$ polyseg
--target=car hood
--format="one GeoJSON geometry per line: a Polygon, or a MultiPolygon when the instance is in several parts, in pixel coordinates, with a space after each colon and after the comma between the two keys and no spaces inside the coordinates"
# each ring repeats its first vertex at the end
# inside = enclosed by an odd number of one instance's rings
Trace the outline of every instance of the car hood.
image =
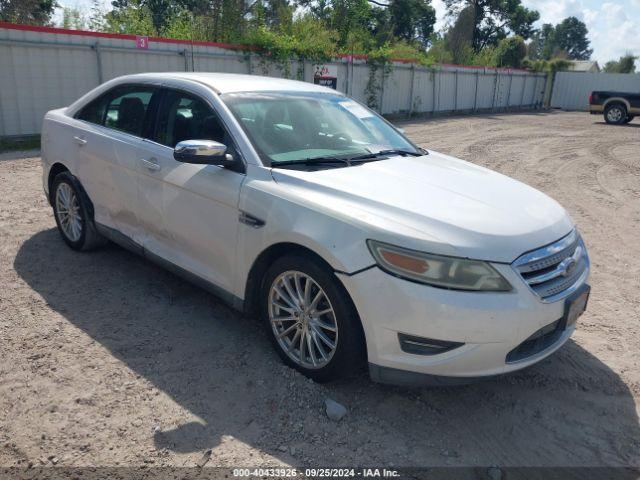
{"type": "Polygon", "coordinates": [[[368,237],[406,247],[442,254],[500,262],[510,263],[523,253],[550,243],[569,233],[574,225],[567,213],[557,202],[532,187],[493,171],[431,150],[428,155],[417,157],[396,157],[346,168],[335,168],[317,171],[302,171],[276,168],[271,170],[275,181],[294,190],[300,202],[315,203],[317,207],[370,228],[368,237]]]}

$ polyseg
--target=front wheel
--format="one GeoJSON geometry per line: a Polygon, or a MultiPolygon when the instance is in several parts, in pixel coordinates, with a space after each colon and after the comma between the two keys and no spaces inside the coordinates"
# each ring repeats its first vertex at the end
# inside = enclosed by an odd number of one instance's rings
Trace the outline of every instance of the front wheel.
{"type": "Polygon", "coordinates": [[[362,330],[357,313],[346,291],[332,271],[310,255],[295,254],[279,258],[268,270],[263,281],[260,298],[262,315],[271,340],[279,355],[285,363],[316,381],[323,382],[339,379],[355,372],[363,364],[365,347],[362,330]]]}

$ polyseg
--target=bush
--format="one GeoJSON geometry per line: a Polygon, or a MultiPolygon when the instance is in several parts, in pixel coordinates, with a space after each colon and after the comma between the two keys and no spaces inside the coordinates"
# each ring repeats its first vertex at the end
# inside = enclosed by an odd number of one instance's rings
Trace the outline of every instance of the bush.
{"type": "Polygon", "coordinates": [[[496,67],[505,67],[520,68],[527,52],[525,43],[523,38],[518,36],[506,38],[500,41],[497,46],[494,53],[494,63],[496,67]]]}
{"type": "Polygon", "coordinates": [[[568,70],[571,62],[566,60],[562,58],[556,58],[549,60],[532,60],[527,58],[522,62],[522,66],[537,72],[550,72],[554,73],[558,71],[568,70]]]}

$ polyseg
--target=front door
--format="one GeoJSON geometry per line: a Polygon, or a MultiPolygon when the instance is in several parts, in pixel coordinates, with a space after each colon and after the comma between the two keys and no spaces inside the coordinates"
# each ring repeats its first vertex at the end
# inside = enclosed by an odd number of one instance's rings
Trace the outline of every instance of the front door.
{"type": "Polygon", "coordinates": [[[238,204],[241,185],[245,177],[243,173],[219,166],[189,164],[176,161],[173,156],[173,149],[179,141],[201,139],[220,141],[228,146],[228,152],[240,160],[232,140],[224,128],[210,103],[196,93],[167,88],[163,90],[156,131],[153,141],[145,141],[139,154],[138,214],[144,235],[143,245],[146,250],[228,291],[232,290],[239,218],[238,204]]]}

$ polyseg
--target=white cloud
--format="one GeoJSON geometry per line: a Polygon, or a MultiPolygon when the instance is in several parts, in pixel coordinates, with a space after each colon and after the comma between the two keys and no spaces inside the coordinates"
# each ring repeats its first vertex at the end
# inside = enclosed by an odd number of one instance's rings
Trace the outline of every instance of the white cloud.
{"type": "Polygon", "coordinates": [[[443,0],[432,0],[432,6],[435,7],[437,20],[436,19],[435,30],[440,31],[444,27],[446,23],[446,7],[443,0]]]}
{"type": "Polygon", "coordinates": [[[589,38],[594,51],[592,58],[598,61],[601,66],[609,60],[616,59],[628,51],[640,55],[640,38],[636,33],[640,28],[640,12],[634,8],[633,4],[640,5],[640,0],[627,0],[611,1],[602,3],[595,0],[524,0],[523,2],[527,7],[537,9],[541,15],[540,23],[557,23],[568,16],[574,16],[585,22],[589,31],[589,38]]]}
{"type": "MultiPolygon", "coordinates": [[[[640,21],[640,0],[626,0],[610,1],[602,3],[598,0],[521,0],[526,7],[537,10],[541,16],[538,26],[544,23],[557,24],[567,17],[574,16],[585,22],[589,31],[589,38],[594,52],[592,58],[596,60],[603,66],[607,61],[618,58],[628,51],[640,55],[640,21]]],[[[443,0],[432,0],[432,4],[436,10],[437,16],[436,30],[442,29],[446,24],[446,9],[443,0]]],[[[636,65],[640,68],[640,59],[636,65]]]]}
{"type": "MultiPolygon", "coordinates": [[[[522,0],[523,4],[528,8],[537,10],[541,16],[538,26],[544,23],[556,24],[570,16],[574,16],[585,22],[589,31],[589,38],[594,52],[592,58],[597,61],[603,66],[607,61],[618,58],[628,51],[640,56],[640,22],[640,10],[635,7],[640,5],[640,0],[625,0],[609,1],[603,3],[599,0],[522,0]]],[[[432,4],[436,10],[437,16],[436,30],[442,29],[446,24],[446,9],[443,0],[432,0],[432,4]]],[[[640,60],[636,63],[640,69],[640,60]]]]}
{"type": "Polygon", "coordinates": [[[550,23],[554,24],[558,23],[568,16],[574,16],[582,20],[583,20],[583,11],[584,9],[581,0],[523,0],[523,4],[528,8],[535,9],[540,13],[541,17],[540,23],[550,23]]]}
{"type": "Polygon", "coordinates": [[[640,14],[630,18],[633,11],[625,5],[619,3],[605,2],[594,15],[589,17],[587,25],[594,50],[594,56],[602,65],[609,60],[616,59],[628,51],[640,56],[640,38],[637,33],[640,28],[640,14]]]}

